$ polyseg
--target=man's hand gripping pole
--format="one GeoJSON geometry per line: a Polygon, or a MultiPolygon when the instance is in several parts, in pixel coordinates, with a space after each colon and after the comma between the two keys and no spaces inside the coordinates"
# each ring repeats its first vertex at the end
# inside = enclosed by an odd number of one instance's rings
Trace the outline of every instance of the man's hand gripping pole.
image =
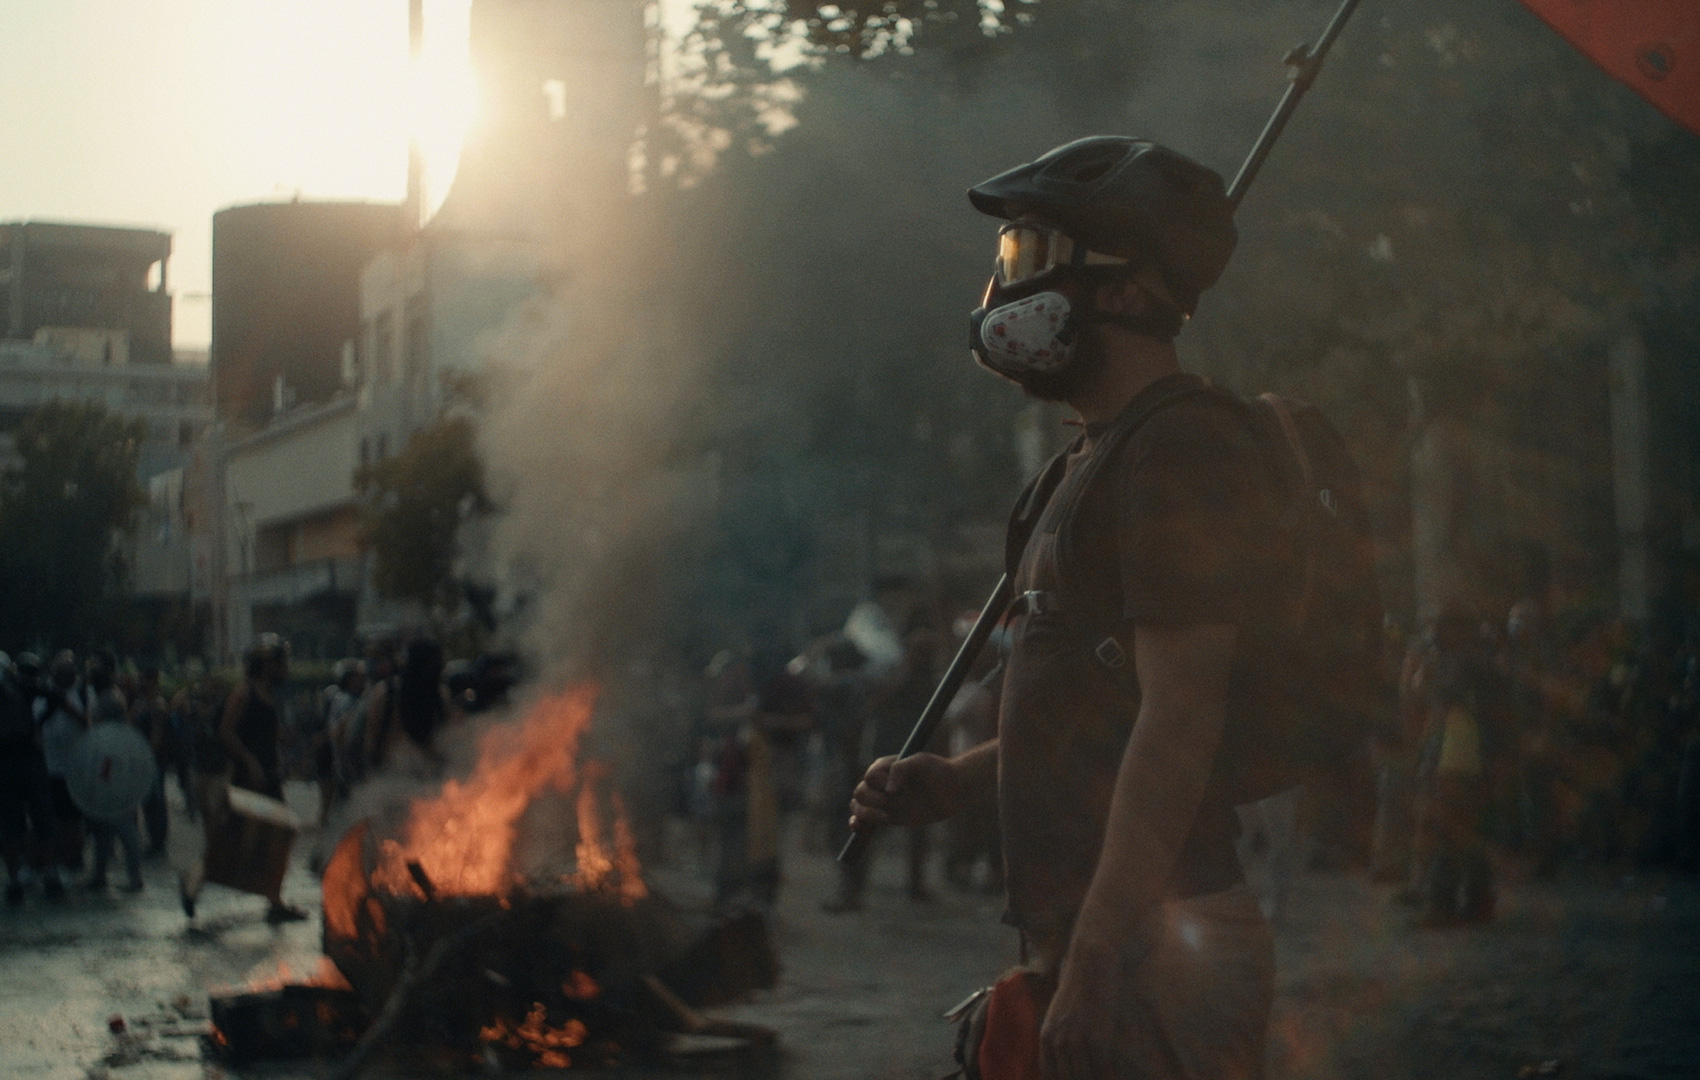
{"type": "MultiPolygon", "coordinates": [[[[1012,599],[1012,584],[1007,574],[1001,578],[898,754],[899,761],[921,752],[931,741],[978,655],[1012,599]]],[[[875,828],[871,823],[859,822],[838,856],[840,863],[853,866],[864,856],[875,828]]]]}

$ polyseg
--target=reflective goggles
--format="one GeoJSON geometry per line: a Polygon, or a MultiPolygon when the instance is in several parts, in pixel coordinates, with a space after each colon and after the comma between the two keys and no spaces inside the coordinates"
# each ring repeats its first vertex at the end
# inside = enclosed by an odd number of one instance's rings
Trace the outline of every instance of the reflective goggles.
{"type": "Polygon", "coordinates": [[[1012,222],[1000,229],[996,269],[997,278],[1003,286],[1013,286],[1038,277],[1060,267],[1076,267],[1098,265],[1125,265],[1130,262],[1127,258],[1103,254],[1089,250],[1058,230],[1033,223],[1012,222]]]}

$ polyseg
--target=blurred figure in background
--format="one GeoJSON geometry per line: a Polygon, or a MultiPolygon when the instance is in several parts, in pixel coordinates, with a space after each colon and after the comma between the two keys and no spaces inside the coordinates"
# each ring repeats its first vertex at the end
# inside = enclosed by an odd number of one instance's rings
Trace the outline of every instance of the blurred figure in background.
{"type": "MultiPolygon", "coordinates": [[[[921,592],[913,581],[901,575],[883,576],[874,583],[874,611],[860,606],[846,625],[846,634],[876,661],[870,676],[869,708],[872,739],[862,769],[881,757],[898,753],[935,689],[940,668],[940,636],[925,618],[921,592]],[[878,639],[878,635],[855,626],[858,620],[868,622],[875,613],[895,643],[895,650],[878,639]],[[896,661],[880,663],[895,651],[896,661]]],[[[930,835],[928,826],[911,826],[906,829],[908,850],[907,890],[910,900],[923,903],[932,899],[927,882],[927,864],[930,853],[930,835]]],[[[840,865],[840,894],[832,910],[859,911],[872,861],[872,852],[852,865],[840,865]]]]}
{"type": "Polygon", "coordinates": [[[40,660],[31,653],[21,654],[14,665],[0,653],[0,849],[9,876],[5,896],[8,906],[21,905],[44,854],[54,838],[55,820],[33,707],[40,673],[40,660]]]}
{"type": "MultiPolygon", "coordinates": [[[[828,848],[835,855],[850,836],[848,817],[843,811],[865,766],[864,744],[867,740],[867,655],[841,632],[823,636],[812,645],[809,675],[815,700],[817,725],[821,733],[824,753],[826,836],[828,848]]],[[[838,910],[836,900],[822,906],[829,911],[838,910]]]]}
{"type": "Polygon", "coordinates": [[[1417,918],[1420,926],[1440,926],[1492,920],[1496,904],[1496,889],[1487,849],[1486,816],[1497,786],[1505,777],[1508,755],[1502,716],[1506,703],[1501,680],[1475,618],[1459,606],[1448,606],[1435,621],[1433,665],[1427,680],[1428,714],[1420,768],[1417,822],[1417,856],[1422,907],[1417,918]]]}
{"type": "MultiPolygon", "coordinates": [[[[976,870],[983,862],[985,869],[980,889],[991,896],[1003,891],[1002,839],[994,791],[988,791],[946,822],[949,840],[944,870],[947,883],[961,891],[974,890],[976,870]]],[[[983,649],[968,677],[947,710],[945,718],[947,752],[953,759],[997,737],[1002,668],[997,659],[1002,649],[989,646],[983,649]]],[[[958,647],[971,630],[978,613],[973,611],[958,618],[952,629],[958,647]]]]}
{"type": "MultiPolygon", "coordinates": [[[[93,872],[85,885],[93,892],[107,888],[107,870],[113,851],[115,841],[122,846],[127,876],[125,891],[138,892],[143,888],[141,873],[141,843],[136,807],[110,818],[89,818],[94,844],[93,872]]],[[[91,728],[101,724],[127,725],[130,721],[130,711],[123,694],[116,685],[116,662],[110,654],[98,653],[89,657],[86,668],[88,685],[91,692],[89,718],[91,728]]]]}
{"type": "Polygon", "coordinates": [[[459,708],[452,702],[443,681],[445,658],[440,644],[428,637],[418,637],[409,642],[398,674],[375,684],[365,703],[363,750],[364,768],[368,772],[378,769],[401,770],[424,776],[434,775],[441,767],[443,761],[434,743],[439,730],[460,717],[459,708]]]}
{"type": "Polygon", "coordinates": [[[356,763],[364,736],[364,712],[360,707],[367,688],[366,664],[359,659],[345,659],[338,662],[333,671],[334,682],[324,690],[323,704],[325,751],[329,758],[329,795],[321,791],[322,808],[326,814],[334,803],[345,797],[358,775],[356,763]]]}
{"type": "Polygon", "coordinates": [[[243,682],[231,695],[225,706],[219,729],[222,745],[234,766],[232,783],[275,799],[283,798],[280,743],[282,725],[278,692],[289,672],[289,652],[287,644],[275,633],[261,633],[247,656],[243,682]]]}
{"type": "MultiPolygon", "coordinates": [[[[289,645],[275,633],[259,634],[247,657],[244,680],[226,702],[219,728],[220,742],[234,767],[231,783],[276,800],[283,800],[280,735],[282,727],[279,692],[289,673],[289,645]]],[[[283,902],[280,892],[273,892],[268,898],[267,922],[277,923],[307,919],[307,912],[283,902]]],[[[192,897],[186,892],[186,909],[192,908],[192,897]]]]}
{"type": "Polygon", "coordinates": [[[1547,701],[1555,660],[1539,602],[1527,597],[1511,606],[1507,619],[1504,658],[1506,687],[1509,695],[1509,719],[1519,759],[1513,793],[1513,820],[1518,846],[1533,859],[1536,876],[1549,876],[1556,871],[1562,852],[1561,814],[1555,799],[1560,776],[1558,736],[1554,716],[1547,701]]]}
{"type": "Polygon", "coordinates": [[[707,686],[704,716],[717,744],[713,793],[717,810],[717,852],[715,905],[719,908],[729,907],[748,889],[750,860],[749,825],[748,743],[757,705],[757,696],[748,661],[730,650],[723,650],[715,655],[703,672],[707,686]]]}
{"type": "Polygon", "coordinates": [[[75,656],[69,649],[55,654],[49,673],[49,681],[35,701],[44,761],[55,820],[51,859],[44,877],[44,891],[50,901],[62,898],[69,878],[82,871],[85,836],[83,816],[71,798],[65,777],[72,745],[88,724],[92,696],[79,679],[75,656]]]}
{"type": "Polygon", "coordinates": [[[148,741],[154,755],[156,770],[154,785],[142,806],[143,821],[147,835],[147,856],[163,854],[167,842],[169,821],[164,789],[167,770],[179,768],[179,763],[173,760],[173,728],[170,709],[161,692],[161,673],[156,663],[142,666],[137,678],[135,692],[129,708],[129,720],[148,741]]]}

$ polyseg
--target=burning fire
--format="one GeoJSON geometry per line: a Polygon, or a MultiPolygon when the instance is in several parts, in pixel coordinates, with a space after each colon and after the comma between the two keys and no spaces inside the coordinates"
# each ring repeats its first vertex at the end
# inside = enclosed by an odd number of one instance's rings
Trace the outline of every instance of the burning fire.
{"type": "Polygon", "coordinates": [[[565,1069],[571,1067],[571,1058],[565,1051],[582,1045],[588,1036],[588,1030],[580,1020],[570,1019],[558,1027],[548,1027],[545,1006],[535,1002],[522,1023],[516,1026],[504,1018],[498,1018],[495,1023],[480,1029],[480,1037],[484,1042],[503,1044],[512,1049],[527,1051],[534,1055],[536,1065],[547,1068],[565,1069]]]}
{"type": "Polygon", "coordinates": [[[566,794],[577,788],[578,843],[576,873],[569,879],[582,890],[610,891],[628,904],[647,895],[622,802],[614,795],[614,851],[606,846],[599,784],[607,769],[578,763],[579,742],[591,723],[598,690],[593,684],[581,684],[541,700],[519,723],[496,726],[482,736],[477,767],[466,781],[448,780],[436,796],[414,800],[402,838],[382,841],[372,886],[391,893],[425,896],[427,885],[436,896],[502,895],[518,882],[511,861],[521,815],[545,788],[566,794]]]}

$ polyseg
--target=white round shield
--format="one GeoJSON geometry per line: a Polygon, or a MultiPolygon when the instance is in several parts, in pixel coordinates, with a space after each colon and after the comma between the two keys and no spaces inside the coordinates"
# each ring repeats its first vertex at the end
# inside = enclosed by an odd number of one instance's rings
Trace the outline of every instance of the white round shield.
{"type": "Polygon", "coordinates": [[[138,808],[150,790],[156,777],[156,767],[151,747],[138,731],[126,723],[108,721],[95,724],[73,744],[65,778],[72,799],[82,812],[95,819],[112,819],[138,808]]]}

